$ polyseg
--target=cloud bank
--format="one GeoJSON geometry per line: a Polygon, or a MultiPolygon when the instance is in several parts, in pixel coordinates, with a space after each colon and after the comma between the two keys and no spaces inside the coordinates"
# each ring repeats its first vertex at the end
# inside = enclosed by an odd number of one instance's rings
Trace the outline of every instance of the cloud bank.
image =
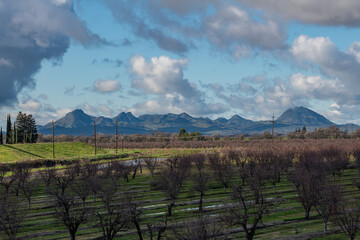
{"type": "Polygon", "coordinates": [[[35,86],[34,74],[41,68],[42,61],[47,60],[57,61],[62,58],[63,54],[68,50],[71,39],[85,46],[107,44],[107,42],[94,33],[90,32],[85,23],[78,19],[73,9],[73,0],[19,0],[17,1],[0,1],[0,74],[1,78],[0,101],[0,107],[7,106],[14,106],[17,102],[17,95],[25,88],[31,88],[35,86]]]}

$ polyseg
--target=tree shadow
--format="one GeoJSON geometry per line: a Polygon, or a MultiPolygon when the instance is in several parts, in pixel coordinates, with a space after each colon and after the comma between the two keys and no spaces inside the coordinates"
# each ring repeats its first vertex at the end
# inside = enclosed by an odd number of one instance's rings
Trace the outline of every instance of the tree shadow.
{"type": "Polygon", "coordinates": [[[5,147],[15,150],[20,151],[20,152],[28,154],[32,156],[40,158],[44,158],[43,156],[39,155],[23,150],[10,145],[2,145],[5,147]]]}

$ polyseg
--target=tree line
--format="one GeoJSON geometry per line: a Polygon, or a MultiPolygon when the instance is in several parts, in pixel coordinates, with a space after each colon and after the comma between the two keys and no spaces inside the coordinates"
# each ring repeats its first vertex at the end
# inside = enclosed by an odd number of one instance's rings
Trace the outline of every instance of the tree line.
{"type": "Polygon", "coordinates": [[[38,138],[36,123],[34,117],[30,114],[23,113],[20,111],[17,116],[15,121],[12,123],[10,114],[7,115],[6,126],[6,132],[4,136],[2,126],[0,129],[0,144],[6,144],[29,143],[36,143],[38,138]]]}

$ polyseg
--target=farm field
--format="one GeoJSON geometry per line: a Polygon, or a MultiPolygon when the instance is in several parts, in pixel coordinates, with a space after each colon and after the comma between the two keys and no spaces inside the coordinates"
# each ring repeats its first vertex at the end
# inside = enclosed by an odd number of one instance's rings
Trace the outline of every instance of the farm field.
{"type": "MultiPolygon", "coordinates": [[[[186,152],[190,153],[198,150],[175,148],[167,148],[159,149],[155,148],[141,149],[124,149],[123,152],[120,148],[117,155],[114,148],[97,148],[97,156],[94,155],[94,146],[88,144],[77,142],[65,142],[63,143],[55,143],[55,159],[60,161],[63,160],[75,160],[84,159],[101,160],[118,158],[123,160],[132,159],[139,157],[155,157],[162,158],[186,152]]],[[[39,143],[37,144],[16,144],[0,145],[0,163],[12,163],[22,161],[28,161],[49,159],[53,159],[52,150],[52,143],[39,143]]]]}
{"type": "MultiPolygon", "coordinates": [[[[76,232],[76,239],[102,239],[100,216],[118,218],[119,228],[113,239],[152,239],[157,239],[160,233],[163,239],[199,239],[193,233],[207,232],[205,239],[247,239],[239,218],[230,218],[234,212],[244,214],[239,196],[243,196],[247,200],[242,203],[248,204],[250,213],[247,225],[251,225],[256,218],[256,210],[262,207],[253,196],[258,196],[259,202],[265,204],[266,208],[258,222],[253,239],[350,239],[336,223],[335,218],[331,216],[325,233],[323,218],[319,213],[320,197],[325,186],[337,186],[339,197],[343,197],[344,202],[358,203],[359,192],[359,177],[358,160],[360,145],[355,141],[351,143],[344,141],[345,145],[335,145],[331,142],[313,141],[299,146],[298,141],[292,145],[288,142],[253,142],[247,142],[241,147],[233,148],[186,149],[166,149],[157,153],[155,149],[127,150],[130,156],[135,151],[140,151],[147,156],[154,155],[168,158],[161,160],[135,161],[124,164],[116,159],[95,161],[84,160],[76,161],[77,165],[68,165],[59,170],[52,168],[31,169],[27,180],[22,182],[17,176],[25,173],[12,165],[9,169],[7,163],[1,166],[2,171],[0,195],[11,201],[3,201],[9,209],[14,208],[12,214],[19,217],[18,239],[69,239],[69,229],[60,221],[62,208],[59,200],[71,199],[70,214],[73,219],[79,218],[85,209],[84,219],[76,232]],[[305,218],[304,206],[300,203],[296,183],[300,184],[307,176],[315,181],[321,180],[312,190],[317,194],[310,210],[308,219],[305,218]],[[32,183],[27,186],[33,190],[29,210],[26,192],[19,183],[32,183]],[[106,199],[111,199],[112,214],[106,214],[106,199]],[[203,194],[203,206],[200,212],[199,205],[201,190],[203,194]],[[301,177],[298,179],[297,170],[302,168],[301,177]],[[177,187],[173,189],[170,183],[174,183],[177,187]],[[206,183],[202,186],[198,185],[201,181],[206,183]],[[186,151],[187,156],[179,156],[186,151]],[[330,164],[333,160],[338,164],[330,164]]],[[[3,229],[0,233],[0,239],[9,239],[3,229]]],[[[32,168],[23,163],[17,163],[23,169],[32,168]]],[[[102,149],[104,156],[114,149],[102,149]]],[[[91,146],[85,145],[91,155],[91,146]]]]}

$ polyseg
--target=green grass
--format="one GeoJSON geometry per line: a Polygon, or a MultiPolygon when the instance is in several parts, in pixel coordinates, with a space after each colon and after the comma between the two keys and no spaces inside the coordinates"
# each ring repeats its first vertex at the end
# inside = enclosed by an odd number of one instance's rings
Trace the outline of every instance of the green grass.
{"type": "MultiPolygon", "coordinates": [[[[18,161],[41,159],[53,159],[52,143],[39,143],[37,144],[18,144],[0,145],[0,162],[5,163],[10,163],[18,161]]],[[[70,158],[74,158],[89,157],[94,155],[94,147],[90,145],[83,143],[55,143],[55,157],[58,159],[70,158]]],[[[103,155],[109,154],[109,150],[97,149],[97,154],[103,155]]]]}
{"type": "MultiPolygon", "coordinates": [[[[103,149],[97,148],[97,156],[94,155],[94,146],[87,144],[78,142],[72,143],[55,143],[55,160],[93,159],[100,161],[106,161],[112,158],[120,158],[124,160],[130,159],[147,157],[160,158],[165,158],[180,154],[189,154],[201,151],[201,149],[140,149],[125,149],[123,150],[119,149],[117,154],[115,153],[115,149],[103,149]]],[[[36,144],[16,144],[0,145],[0,163],[12,163],[20,161],[48,159],[53,159],[52,143],[38,143],[36,144]]]]}

